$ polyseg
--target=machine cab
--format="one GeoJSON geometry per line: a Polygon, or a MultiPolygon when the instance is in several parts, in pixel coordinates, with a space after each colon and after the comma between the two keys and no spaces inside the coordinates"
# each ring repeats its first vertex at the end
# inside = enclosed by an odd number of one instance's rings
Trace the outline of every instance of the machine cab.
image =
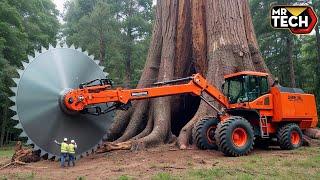
{"type": "Polygon", "coordinates": [[[245,72],[241,72],[225,76],[225,82],[222,87],[224,95],[228,98],[229,104],[245,103],[254,101],[255,100],[261,96],[268,93],[269,92],[268,75],[267,73],[254,72],[248,71],[243,71],[245,72]]]}

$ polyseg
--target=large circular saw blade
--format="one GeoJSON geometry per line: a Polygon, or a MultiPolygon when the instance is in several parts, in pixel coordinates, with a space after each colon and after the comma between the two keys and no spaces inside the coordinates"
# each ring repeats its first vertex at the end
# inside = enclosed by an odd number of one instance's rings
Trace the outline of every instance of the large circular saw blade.
{"type": "Polygon", "coordinates": [[[81,114],[71,115],[63,112],[59,104],[59,99],[62,93],[69,89],[73,89],[78,88],[80,84],[91,80],[105,78],[106,74],[103,70],[103,66],[99,66],[99,62],[80,49],[75,49],[72,45],[70,48],[66,46],[54,48],[51,45],[48,50],[43,48],[41,53],[35,51],[35,57],[29,57],[29,63],[23,62],[24,70],[18,70],[20,78],[14,80],[18,86],[11,88],[16,96],[10,98],[15,102],[15,106],[11,107],[12,110],[16,111],[16,115],[12,119],[20,121],[16,127],[24,130],[20,136],[28,138],[28,144],[33,144],[35,150],[41,150],[42,156],[48,153],[49,158],[60,154],[60,147],[54,143],[54,139],[61,142],[63,138],[74,139],[78,146],[77,155],[82,155],[91,152],[91,150],[96,148],[101,141],[112,121],[113,117],[112,113],[99,116],[95,116],[87,114],[81,114]]]}

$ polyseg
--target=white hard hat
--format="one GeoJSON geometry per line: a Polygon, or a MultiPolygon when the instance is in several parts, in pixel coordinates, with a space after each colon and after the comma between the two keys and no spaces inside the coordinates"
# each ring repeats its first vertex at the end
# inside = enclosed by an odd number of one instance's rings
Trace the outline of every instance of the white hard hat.
{"type": "Polygon", "coordinates": [[[71,143],[75,143],[75,141],[73,140],[71,140],[71,143]]]}
{"type": "Polygon", "coordinates": [[[67,141],[69,140],[66,138],[64,138],[65,143],[67,141]]]}

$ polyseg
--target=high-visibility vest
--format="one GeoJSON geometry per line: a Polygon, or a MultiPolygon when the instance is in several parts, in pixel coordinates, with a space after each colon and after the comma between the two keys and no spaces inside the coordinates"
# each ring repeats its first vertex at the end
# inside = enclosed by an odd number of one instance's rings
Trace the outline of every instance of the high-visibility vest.
{"type": "Polygon", "coordinates": [[[70,145],[69,143],[69,153],[71,154],[75,154],[75,145],[71,143],[70,145]]]}
{"type": "Polygon", "coordinates": [[[64,142],[62,142],[61,145],[61,153],[68,153],[68,144],[64,142]]]}

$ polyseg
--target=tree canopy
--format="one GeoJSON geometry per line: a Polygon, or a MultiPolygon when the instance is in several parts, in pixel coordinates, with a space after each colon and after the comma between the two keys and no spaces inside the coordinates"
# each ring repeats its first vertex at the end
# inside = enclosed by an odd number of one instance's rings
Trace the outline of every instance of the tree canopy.
{"type": "Polygon", "coordinates": [[[5,133],[14,132],[18,131],[12,128],[17,122],[8,121],[13,114],[8,108],[10,104],[8,97],[13,95],[9,88],[16,85],[12,82],[12,78],[17,76],[15,69],[18,68],[22,68],[21,61],[27,61],[27,55],[32,55],[35,50],[40,50],[41,46],[48,47],[49,43],[56,44],[57,35],[60,27],[57,17],[58,13],[55,6],[51,0],[31,0],[27,1],[13,0],[2,0],[0,3],[0,79],[0,105],[1,109],[0,113],[1,127],[0,145],[3,144],[5,133]]]}

